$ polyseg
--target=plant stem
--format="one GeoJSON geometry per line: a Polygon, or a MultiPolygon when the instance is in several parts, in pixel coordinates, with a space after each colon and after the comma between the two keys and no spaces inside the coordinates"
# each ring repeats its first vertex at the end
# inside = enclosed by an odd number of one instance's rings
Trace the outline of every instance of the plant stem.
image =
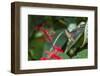
{"type": "MultiPolygon", "coordinates": [[[[59,33],[52,45],[53,46],[55,45],[57,41],[63,33],[63,31],[59,33]]],[[[51,52],[53,48],[52,46],[50,50],[51,52]]]]}

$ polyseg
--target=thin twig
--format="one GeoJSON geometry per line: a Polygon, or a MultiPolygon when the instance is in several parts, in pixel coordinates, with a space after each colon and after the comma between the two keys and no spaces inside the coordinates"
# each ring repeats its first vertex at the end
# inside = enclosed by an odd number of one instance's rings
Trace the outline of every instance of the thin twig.
{"type": "MultiPolygon", "coordinates": [[[[54,46],[55,45],[57,41],[63,33],[63,32],[64,31],[60,32],[53,43],[53,45],[52,46],[54,46]]],[[[52,51],[53,47],[52,47],[51,47],[50,51],[52,51]]]]}

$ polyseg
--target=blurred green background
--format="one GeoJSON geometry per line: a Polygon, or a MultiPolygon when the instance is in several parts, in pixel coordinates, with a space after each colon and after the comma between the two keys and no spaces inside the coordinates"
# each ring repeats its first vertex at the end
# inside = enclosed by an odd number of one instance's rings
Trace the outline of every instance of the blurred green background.
{"type": "MultiPolygon", "coordinates": [[[[72,30],[78,26],[76,25],[80,25],[78,24],[83,21],[86,22],[87,22],[87,19],[89,18],[85,17],[78,17],[62,16],[50,16],[34,15],[28,15],[28,60],[38,60],[42,57],[47,55],[44,52],[48,50],[49,51],[51,51],[52,47],[52,44],[53,42],[54,44],[55,40],[60,33],[62,33],[60,37],[57,39],[55,45],[61,46],[64,51],[67,46],[68,40],[68,38],[66,36],[66,35],[63,31],[66,29],[70,31],[71,30],[72,30]],[[49,31],[49,34],[54,35],[53,37],[52,43],[50,43],[50,42],[47,41],[46,38],[45,34],[39,30],[36,30],[35,28],[40,25],[41,25],[44,24],[43,27],[44,28],[49,31]],[[71,25],[73,26],[70,26],[71,25]]],[[[80,44],[79,41],[80,42],[79,40],[78,42],[78,43],[76,43],[74,47],[78,49],[77,54],[74,55],[73,58],[86,58],[88,57],[88,53],[87,42],[85,46],[80,49],[81,48],[77,48],[77,47],[78,46],[76,45],[81,46],[82,43],[84,40],[84,36],[83,34],[81,40],[82,42],[80,44]]],[[[62,57],[64,59],[72,59],[71,57],[64,53],[59,53],[58,55],[62,57]]]]}

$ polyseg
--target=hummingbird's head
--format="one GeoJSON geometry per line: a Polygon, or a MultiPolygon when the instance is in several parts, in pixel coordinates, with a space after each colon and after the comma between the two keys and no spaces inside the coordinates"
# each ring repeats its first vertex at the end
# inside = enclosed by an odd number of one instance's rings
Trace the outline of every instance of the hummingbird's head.
{"type": "Polygon", "coordinates": [[[71,32],[77,28],[77,24],[75,23],[70,23],[68,27],[68,31],[71,32]]]}

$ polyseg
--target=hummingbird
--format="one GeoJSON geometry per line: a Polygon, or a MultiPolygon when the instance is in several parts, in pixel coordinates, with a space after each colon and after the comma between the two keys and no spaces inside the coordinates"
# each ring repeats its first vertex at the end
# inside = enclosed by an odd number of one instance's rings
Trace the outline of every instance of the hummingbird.
{"type": "Polygon", "coordinates": [[[75,53],[77,50],[78,47],[79,49],[82,44],[84,40],[84,32],[86,24],[86,22],[80,22],[80,24],[78,24],[76,28],[75,28],[71,31],[69,33],[69,30],[65,30],[65,33],[68,38],[68,40],[69,40],[67,44],[67,48],[65,49],[65,53],[66,53],[72,58],[75,54],[75,53]]]}

